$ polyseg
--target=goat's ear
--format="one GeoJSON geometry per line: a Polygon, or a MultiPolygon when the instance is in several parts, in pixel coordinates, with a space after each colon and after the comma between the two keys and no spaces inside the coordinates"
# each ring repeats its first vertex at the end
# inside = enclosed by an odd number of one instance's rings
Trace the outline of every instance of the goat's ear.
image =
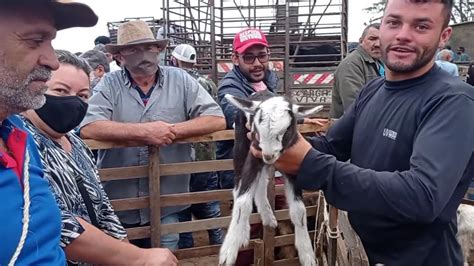
{"type": "Polygon", "coordinates": [[[253,114],[261,102],[259,101],[254,101],[246,99],[239,98],[228,94],[226,94],[225,97],[230,103],[238,108],[244,112],[253,114]]]}
{"type": "Polygon", "coordinates": [[[303,116],[308,116],[316,113],[322,110],[324,106],[320,105],[313,107],[302,106],[295,104],[292,105],[293,111],[293,113],[303,116]]]}

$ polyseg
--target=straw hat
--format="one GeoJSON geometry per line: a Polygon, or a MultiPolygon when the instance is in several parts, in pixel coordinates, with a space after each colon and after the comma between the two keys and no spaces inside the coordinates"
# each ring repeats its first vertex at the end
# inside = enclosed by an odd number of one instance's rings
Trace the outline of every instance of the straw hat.
{"type": "Polygon", "coordinates": [[[142,44],[155,44],[163,48],[168,44],[169,40],[167,39],[156,40],[154,36],[147,23],[141,20],[135,20],[133,21],[129,21],[124,23],[119,26],[117,34],[117,44],[108,44],[104,47],[108,50],[107,51],[113,54],[117,53],[122,49],[129,46],[133,45],[142,44]]]}

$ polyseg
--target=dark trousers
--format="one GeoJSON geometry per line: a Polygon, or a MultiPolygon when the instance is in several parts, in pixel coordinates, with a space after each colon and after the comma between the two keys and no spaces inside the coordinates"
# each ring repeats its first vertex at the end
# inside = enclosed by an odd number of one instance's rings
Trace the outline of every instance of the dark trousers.
{"type": "MultiPolygon", "coordinates": [[[[179,213],[179,222],[191,221],[193,214],[198,219],[204,219],[220,217],[221,213],[220,208],[220,203],[216,201],[204,203],[194,204],[179,213]]],[[[209,172],[205,173],[196,173],[191,175],[190,188],[190,192],[209,191],[218,189],[218,178],[216,172],[209,172]]],[[[194,246],[194,240],[191,232],[179,233],[179,241],[178,245],[180,249],[185,248],[190,248],[194,246]]],[[[221,228],[208,230],[209,241],[211,245],[218,244],[222,244],[224,236],[223,231],[221,228]]]]}

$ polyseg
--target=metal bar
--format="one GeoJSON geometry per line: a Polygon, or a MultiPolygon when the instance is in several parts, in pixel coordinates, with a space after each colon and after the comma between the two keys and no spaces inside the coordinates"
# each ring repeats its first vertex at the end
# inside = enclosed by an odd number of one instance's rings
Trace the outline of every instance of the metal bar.
{"type": "Polygon", "coordinates": [[[210,26],[211,32],[211,57],[212,57],[211,61],[212,79],[215,84],[218,84],[217,61],[216,52],[217,54],[216,48],[215,27],[213,26],[212,25],[215,25],[215,4],[214,0],[209,0],[211,19],[211,28],[210,26]]]}
{"type": "Polygon", "coordinates": [[[244,20],[248,27],[250,27],[250,25],[246,19],[245,18],[245,17],[242,12],[241,8],[237,5],[236,0],[233,0],[234,5],[236,6],[243,20],[244,20]]]}
{"type": "Polygon", "coordinates": [[[347,50],[348,29],[348,7],[349,3],[348,0],[342,0],[341,23],[341,60],[345,57],[348,51],[347,50]]]}
{"type": "MultiPolygon", "coordinates": [[[[289,72],[290,66],[289,62],[290,44],[290,38],[289,31],[285,31],[285,48],[284,79],[284,87],[283,89],[284,93],[287,97],[291,97],[291,93],[288,88],[289,88],[289,84],[290,76],[289,72]]],[[[285,11],[286,15],[285,22],[285,27],[287,30],[290,26],[289,15],[289,1],[286,1],[285,6],[285,11]]]]}
{"type": "MultiPolygon", "coordinates": [[[[190,2],[188,1],[190,0],[184,0],[185,4],[186,4],[190,14],[189,16],[191,20],[191,22],[193,29],[194,29],[198,30],[198,26],[196,25],[194,17],[192,13],[191,9],[189,9],[190,2]],[[189,2],[189,6],[188,4],[189,2]]],[[[193,35],[193,43],[197,42],[196,41],[195,35],[193,31],[192,37],[193,35]]],[[[199,34],[198,37],[199,42],[201,41],[201,37],[199,34]]]]}
{"type": "MultiPolygon", "coordinates": [[[[329,266],[336,266],[337,256],[337,238],[333,235],[329,240],[328,254],[329,256],[328,260],[329,266]]],[[[331,234],[339,234],[338,229],[338,209],[332,206],[330,206],[329,219],[329,227],[328,229],[331,234]]]]}
{"type": "MultiPolygon", "coordinates": [[[[300,43],[301,42],[303,38],[305,33],[308,26],[311,22],[311,17],[315,7],[317,1],[315,0],[313,2],[313,6],[311,8],[310,14],[307,19],[306,23],[301,34],[299,38],[300,43]]],[[[294,52],[294,55],[298,54],[299,48],[300,47],[298,43],[294,52]]],[[[287,27],[287,31],[289,30],[287,27]]]]}
{"type": "MultiPolygon", "coordinates": [[[[259,6],[247,7],[249,8],[266,9],[271,9],[275,8],[275,5],[257,5],[259,6]]],[[[237,6],[225,6],[223,7],[216,7],[216,9],[233,10],[240,8],[237,6]]],[[[343,4],[333,4],[332,7],[338,7],[342,5],[343,4]]],[[[316,5],[316,7],[325,7],[326,5],[327,4],[322,4],[320,5],[316,5]]],[[[299,7],[309,7],[313,6],[309,4],[306,6],[304,5],[299,7]]]]}

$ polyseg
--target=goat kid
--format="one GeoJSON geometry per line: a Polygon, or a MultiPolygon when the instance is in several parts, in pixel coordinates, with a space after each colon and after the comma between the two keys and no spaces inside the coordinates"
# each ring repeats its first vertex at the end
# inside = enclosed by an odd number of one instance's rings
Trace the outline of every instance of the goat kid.
{"type": "Polygon", "coordinates": [[[470,265],[469,260],[471,257],[471,251],[474,247],[474,206],[469,205],[465,204],[461,204],[458,208],[457,213],[458,228],[457,237],[458,241],[460,244],[463,252],[464,260],[464,265],[466,266],[470,265]]]}
{"type": "MultiPolygon", "coordinates": [[[[249,220],[254,202],[261,217],[262,225],[274,228],[278,225],[267,197],[267,189],[269,174],[273,172],[274,164],[285,149],[295,144],[298,139],[295,115],[308,116],[321,110],[323,106],[311,107],[304,107],[292,103],[285,97],[277,96],[267,91],[254,93],[247,100],[228,95],[224,96],[229,102],[241,110],[236,114],[235,127],[234,161],[235,181],[235,187],[233,191],[234,204],[232,212],[232,219],[223,244],[220,250],[219,261],[221,265],[233,265],[237,258],[239,248],[248,245],[250,236],[250,225],[249,220]],[[254,158],[250,151],[251,142],[247,137],[248,130],[246,126],[247,120],[251,126],[252,143],[262,151],[263,159],[254,158]]],[[[284,175],[285,185],[285,192],[289,207],[290,218],[295,227],[295,246],[298,252],[301,265],[306,266],[312,266],[317,265],[307,227],[306,209],[302,199],[302,190],[296,187],[294,177],[284,175]]]]}

